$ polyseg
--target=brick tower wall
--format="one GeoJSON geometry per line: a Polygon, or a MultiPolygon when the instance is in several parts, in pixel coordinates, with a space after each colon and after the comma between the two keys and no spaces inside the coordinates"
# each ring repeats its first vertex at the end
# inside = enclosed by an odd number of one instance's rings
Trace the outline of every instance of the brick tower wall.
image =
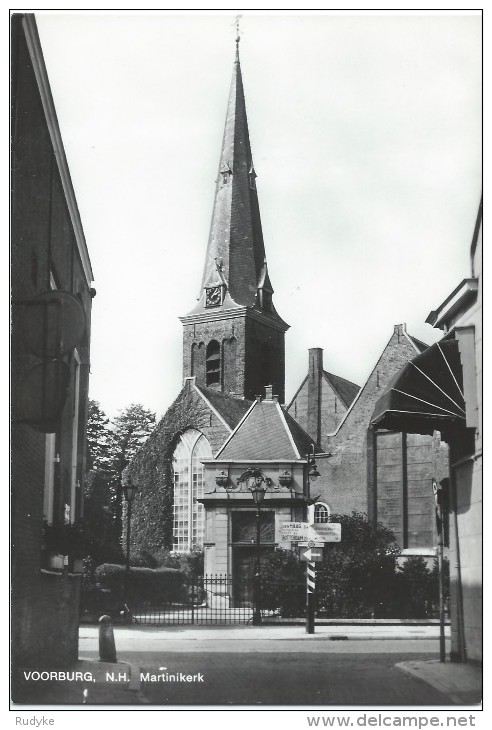
{"type": "Polygon", "coordinates": [[[235,397],[251,399],[264,392],[264,386],[271,384],[275,395],[283,402],[285,394],[285,356],[284,333],[270,326],[268,322],[260,322],[245,314],[241,316],[220,318],[220,312],[217,316],[198,323],[185,325],[183,335],[183,377],[195,376],[198,384],[215,389],[235,397]],[[221,373],[220,382],[216,384],[207,383],[206,366],[207,345],[213,340],[217,341],[221,349],[221,373]]]}

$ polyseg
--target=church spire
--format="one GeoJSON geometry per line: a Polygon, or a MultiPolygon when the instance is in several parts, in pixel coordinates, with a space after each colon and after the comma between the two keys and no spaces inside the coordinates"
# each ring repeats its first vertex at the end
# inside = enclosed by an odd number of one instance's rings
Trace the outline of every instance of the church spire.
{"type": "Polygon", "coordinates": [[[254,168],[250,143],[239,53],[239,31],[236,38],[236,52],[229,97],[216,186],[214,206],[200,294],[200,305],[207,308],[207,290],[216,286],[218,266],[225,284],[221,297],[221,302],[225,309],[237,306],[261,306],[259,291],[265,260],[265,252],[256,186],[256,173],[254,168]]]}
{"type": "Polygon", "coordinates": [[[236,28],[236,57],[235,61],[239,64],[239,45],[240,41],[239,22],[240,17],[239,14],[236,18],[235,22],[236,28]]]}
{"type": "Polygon", "coordinates": [[[183,376],[194,377],[197,385],[235,397],[252,399],[268,385],[283,403],[285,388],[285,333],[289,326],[278,315],[272,303],[273,290],[266,261],[256,186],[256,176],[251,150],[239,55],[239,32],[236,39],[236,52],[219,163],[212,219],[198,304],[185,316],[180,318],[183,324],[183,376]]]}

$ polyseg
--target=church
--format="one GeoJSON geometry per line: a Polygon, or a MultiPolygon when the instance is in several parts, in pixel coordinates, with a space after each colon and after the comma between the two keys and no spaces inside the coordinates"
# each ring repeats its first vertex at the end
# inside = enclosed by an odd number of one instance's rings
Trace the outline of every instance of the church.
{"type": "Polygon", "coordinates": [[[306,519],[308,505],[314,503],[309,491],[309,455],[315,455],[320,476],[316,484],[316,512],[328,521],[330,513],[362,512],[393,529],[406,554],[434,555],[436,540],[431,479],[445,477],[447,457],[437,434],[422,436],[372,430],[370,420],[377,400],[401,366],[428,347],[408,334],[403,324],[396,325],[384,351],[362,387],[324,369],[322,349],[309,350],[308,374],[287,406],[285,396],[285,334],[289,326],[275,309],[273,286],[267,262],[260,215],[256,173],[251,150],[237,38],[234,64],[216,184],[213,212],[198,303],[181,320],[183,327],[183,388],[125,473],[137,488],[132,513],[132,552],[154,554],[166,548],[179,553],[205,549],[205,573],[245,574],[252,569],[256,510],[250,489],[253,483],[266,485],[261,524],[261,549],[292,548],[296,544],[283,540],[282,523],[306,519]]]}

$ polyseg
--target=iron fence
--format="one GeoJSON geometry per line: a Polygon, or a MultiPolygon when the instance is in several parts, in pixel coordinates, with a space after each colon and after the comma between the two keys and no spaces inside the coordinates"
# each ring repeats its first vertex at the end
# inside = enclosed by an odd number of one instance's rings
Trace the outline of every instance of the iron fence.
{"type": "Polygon", "coordinates": [[[209,575],[186,581],[175,596],[169,595],[156,603],[144,602],[128,606],[130,619],[138,624],[177,625],[181,624],[216,625],[247,624],[252,622],[255,596],[264,620],[304,615],[305,586],[301,584],[264,582],[260,580],[256,582],[254,578],[232,578],[226,575],[209,575]]]}
{"type": "MultiPolygon", "coordinates": [[[[140,588],[132,591],[129,600],[125,603],[122,590],[112,590],[91,585],[89,591],[83,589],[81,599],[81,622],[95,623],[102,614],[109,614],[114,622],[159,625],[227,625],[252,623],[255,597],[264,623],[280,622],[284,619],[304,619],[306,610],[306,582],[276,581],[251,577],[232,577],[225,575],[206,575],[168,583],[164,590],[162,581],[153,581],[151,576],[144,579],[150,583],[140,584],[140,588]]],[[[411,607],[397,605],[398,596],[393,596],[393,603],[377,604],[370,603],[352,586],[351,590],[339,583],[328,587],[321,582],[316,594],[316,616],[321,619],[375,619],[436,618],[438,606],[430,600],[421,606],[417,615],[411,607]]]]}
{"type": "Polygon", "coordinates": [[[90,605],[84,603],[81,620],[94,620],[94,614],[108,613],[114,620],[126,623],[131,622],[146,625],[224,625],[252,623],[255,597],[264,620],[278,620],[284,618],[301,617],[305,616],[305,583],[297,583],[264,581],[253,578],[232,578],[226,575],[208,575],[185,580],[181,585],[166,592],[159,591],[151,600],[132,600],[125,604],[109,592],[100,592],[90,605]]]}

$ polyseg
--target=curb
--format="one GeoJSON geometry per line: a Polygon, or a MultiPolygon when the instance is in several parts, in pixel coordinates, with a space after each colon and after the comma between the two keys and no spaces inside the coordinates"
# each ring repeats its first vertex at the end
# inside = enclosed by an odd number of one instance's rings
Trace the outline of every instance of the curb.
{"type": "Polygon", "coordinates": [[[420,680],[429,684],[446,696],[452,704],[461,705],[472,705],[481,707],[482,699],[482,675],[481,670],[468,664],[447,661],[442,663],[438,660],[429,660],[427,661],[415,661],[403,662],[395,664],[395,668],[420,680]]]}
{"type": "Polygon", "coordinates": [[[128,691],[140,691],[140,668],[134,664],[123,660],[120,663],[125,665],[129,667],[130,673],[130,680],[128,684],[129,685],[123,688],[128,691]]]}

